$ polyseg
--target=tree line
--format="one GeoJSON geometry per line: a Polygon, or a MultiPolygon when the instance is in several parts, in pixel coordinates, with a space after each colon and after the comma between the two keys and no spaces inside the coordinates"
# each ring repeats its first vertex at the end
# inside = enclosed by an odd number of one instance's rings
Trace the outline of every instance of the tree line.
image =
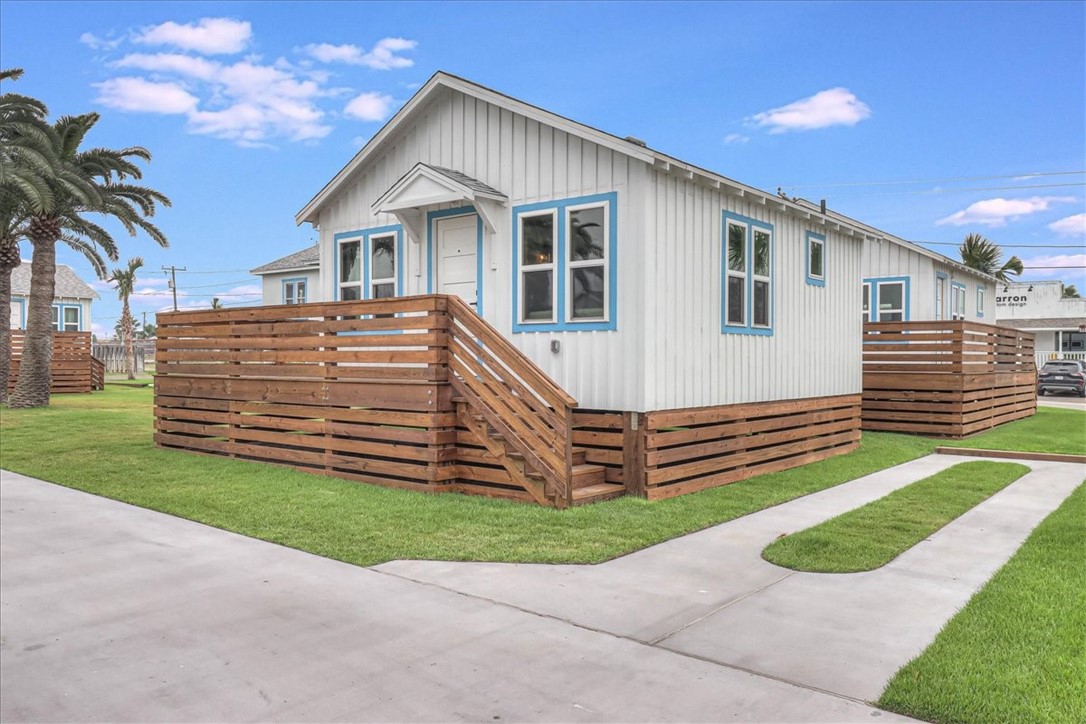
{"type": "MultiPolygon", "coordinates": [[[[27,306],[26,333],[18,380],[7,404],[17,409],[49,405],[53,338],[51,305],[55,296],[56,245],[61,242],[86,258],[100,279],[114,282],[123,303],[122,328],[131,330],[133,326],[128,301],[142,260],[136,256],[126,266],[107,271],[107,261],[118,262],[120,249],[110,232],[101,225],[107,218],[119,223],[131,237],[142,232],[163,247],[169,246],[165,234],[150,221],[158,207],[171,205],[165,194],[138,183],[143,178],[139,162],[150,163],[150,151],[138,146],[116,149],[84,146],[87,136],[100,119],[98,113],[64,116],[50,123],[48,108],[37,98],[8,92],[0,94],[0,321],[0,403],[7,397],[11,352],[11,273],[21,262],[20,241],[31,244],[31,288],[27,306]]],[[[0,70],[0,82],[17,80],[23,73],[22,69],[0,70]]],[[[128,356],[132,359],[131,336],[127,334],[128,356]]]]}

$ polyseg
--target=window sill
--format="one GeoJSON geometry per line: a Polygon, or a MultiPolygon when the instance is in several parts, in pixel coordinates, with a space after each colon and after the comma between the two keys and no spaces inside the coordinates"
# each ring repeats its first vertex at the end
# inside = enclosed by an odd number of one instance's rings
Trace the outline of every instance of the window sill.
{"type": "Polygon", "coordinates": [[[615,320],[607,321],[600,321],[578,322],[543,322],[539,323],[527,322],[515,322],[512,327],[512,333],[561,332],[604,331],[614,331],[618,328],[615,320]]]}
{"type": "Polygon", "coordinates": [[[722,329],[722,334],[748,335],[753,336],[773,336],[773,328],[747,327],[724,325],[722,329]]]}

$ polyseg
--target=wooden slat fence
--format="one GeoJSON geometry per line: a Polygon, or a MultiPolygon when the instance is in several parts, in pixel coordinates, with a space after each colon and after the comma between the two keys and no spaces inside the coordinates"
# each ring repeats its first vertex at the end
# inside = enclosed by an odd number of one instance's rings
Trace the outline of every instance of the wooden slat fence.
{"type": "Polygon", "coordinates": [[[964,437],[1013,420],[1034,415],[1036,408],[1036,373],[1033,335],[1019,330],[959,320],[955,321],[872,323],[864,324],[863,371],[863,429],[904,432],[947,437],[964,437]]]}
{"type": "MultiPolygon", "coordinates": [[[[103,362],[107,373],[114,374],[126,373],[126,352],[124,343],[100,343],[94,345],[93,353],[95,357],[103,362]]],[[[145,370],[145,347],[140,345],[133,345],[135,374],[143,374],[145,370]]]]}
{"type": "MultiPolygon", "coordinates": [[[[100,374],[100,364],[92,355],[91,332],[53,332],[53,356],[51,366],[51,394],[66,393],[88,393],[95,389],[103,389],[105,377],[100,374]]],[[[26,337],[25,330],[13,330],[11,332],[12,355],[8,386],[9,392],[14,390],[26,337]]]]}
{"type": "Polygon", "coordinates": [[[457,298],[432,295],[392,299],[159,314],[155,385],[155,441],[161,446],[277,463],[358,481],[431,492],[459,491],[540,502],[565,508],[570,502],[570,424],[575,402],[457,298]],[[461,425],[453,400],[454,394],[469,401],[473,417],[485,420],[547,484],[536,493],[512,477],[507,465],[474,434],[461,425]]]}

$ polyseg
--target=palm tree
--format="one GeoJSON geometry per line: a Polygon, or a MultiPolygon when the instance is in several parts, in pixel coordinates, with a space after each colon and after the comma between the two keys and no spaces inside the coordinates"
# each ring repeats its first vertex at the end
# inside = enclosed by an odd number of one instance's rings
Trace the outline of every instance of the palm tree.
{"type": "Polygon", "coordinates": [[[141,257],[135,257],[129,260],[127,268],[115,268],[107,281],[115,283],[119,298],[122,302],[122,313],[119,325],[123,335],[123,341],[125,345],[127,379],[131,380],[135,379],[134,368],[134,353],[133,336],[135,324],[130,311],[129,297],[133,293],[136,280],[136,272],[144,263],[141,257]]]}
{"type": "Polygon", "coordinates": [[[978,233],[970,233],[965,238],[959,250],[963,263],[966,266],[997,278],[1001,282],[1010,283],[1010,275],[1020,276],[1024,269],[1022,262],[1017,256],[1013,255],[1001,266],[1002,252],[999,246],[978,233]]]}
{"type": "Polygon", "coordinates": [[[170,205],[169,198],[154,189],[129,183],[128,178],[140,179],[143,175],[135,160],[150,161],[151,154],[141,146],[118,150],[99,148],[83,151],[79,149],[87,134],[100,118],[97,113],[61,118],[53,125],[54,152],[59,164],[49,186],[55,198],[52,209],[31,216],[26,234],[33,246],[31,291],[27,312],[27,334],[18,380],[10,401],[13,408],[48,406],[52,349],[51,306],[54,295],[56,255],[56,241],[62,241],[83,254],[95,265],[100,277],[105,275],[96,249],[101,249],[111,261],[119,257],[113,237],[103,228],[84,216],[89,213],[101,214],[118,222],[134,237],[140,229],[162,246],[169,246],[165,235],[147,219],[155,214],[157,203],[170,205]]]}
{"type": "MultiPolygon", "coordinates": [[[[11,334],[8,322],[11,311],[11,276],[13,269],[21,263],[18,243],[26,234],[30,213],[41,213],[51,206],[53,199],[47,180],[52,177],[55,163],[49,138],[52,129],[46,121],[47,110],[40,100],[6,92],[0,96],[0,402],[6,401],[11,359],[11,334]]],[[[0,70],[0,81],[18,79],[23,73],[22,69],[0,70]]]]}
{"type": "Polygon", "coordinates": [[[221,300],[217,297],[213,297],[211,304],[211,309],[221,309],[225,307],[221,300]]]}
{"type": "Polygon", "coordinates": [[[1069,284],[1064,286],[1062,291],[1061,298],[1067,299],[1072,298],[1076,299],[1080,298],[1080,293],[1073,284],[1069,284]]]}

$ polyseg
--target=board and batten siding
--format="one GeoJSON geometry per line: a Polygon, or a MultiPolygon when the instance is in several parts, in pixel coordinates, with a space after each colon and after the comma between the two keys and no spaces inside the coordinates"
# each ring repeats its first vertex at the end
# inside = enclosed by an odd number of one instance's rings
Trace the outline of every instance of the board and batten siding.
{"type": "MultiPolygon", "coordinates": [[[[876,241],[868,240],[864,242],[863,279],[905,277],[909,278],[908,319],[912,321],[930,321],[936,319],[936,274],[946,275],[946,297],[942,302],[949,320],[951,282],[965,285],[965,307],[967,320],[994,323],[996,285],[983,277],[965,272],[961,268],[943,263],[907,247],[889,240],[876,241]],[[978,314],[977,301],[977,287],[985,288],[983,316],[978,314]]],[[[862,289],[857,293],[856,306],[858,310],[862,309],[862,289]]]]}
{"type": "MultiPolygon", "coordinates": [[[[482,316],[525,353],[587,409],[644,410],[644,329],[640,319],[645,284],[642,227],[631,210],[643,208],[648,167],[621,154],[462,93],[445,88],[407,120],[320,211],[321,294],[328,300],[336,299],[332,265],[335,234],[397,224],[395,216],[372,213],[371,204],[419,162],[455,169],[507,194],[508,202],[496,219],[497,233],[484,233],[481,272],[482,316]],[[617,308],[618,322],[616,331],[542,332],[512,333],[512,209],[519,205],[607,193],[617,192],[617,308]],[[559,342],[560,351],[551,352],[552,341],[559,342]]],[[[428,260],[425,238],[420,245],[404,240],[403,295],[427,293],[428,260]]]]}
{"type": "Polygon", "coordinates": [[[861,348],[860,273],[862,246],[861,242],[806,220],[653,169],[646,212],[646,279],[644,309],[646,348],[645,409],[671,409],[859,393],[862,388],[861,348]],[[773,224],[772,272],[773,335],[767,336],[721,333],[721,306],[722,214],[723,210],[773,224]],[[820,287],[806,284],[806,231],[825,235],[826,286],[820,287]]]}

